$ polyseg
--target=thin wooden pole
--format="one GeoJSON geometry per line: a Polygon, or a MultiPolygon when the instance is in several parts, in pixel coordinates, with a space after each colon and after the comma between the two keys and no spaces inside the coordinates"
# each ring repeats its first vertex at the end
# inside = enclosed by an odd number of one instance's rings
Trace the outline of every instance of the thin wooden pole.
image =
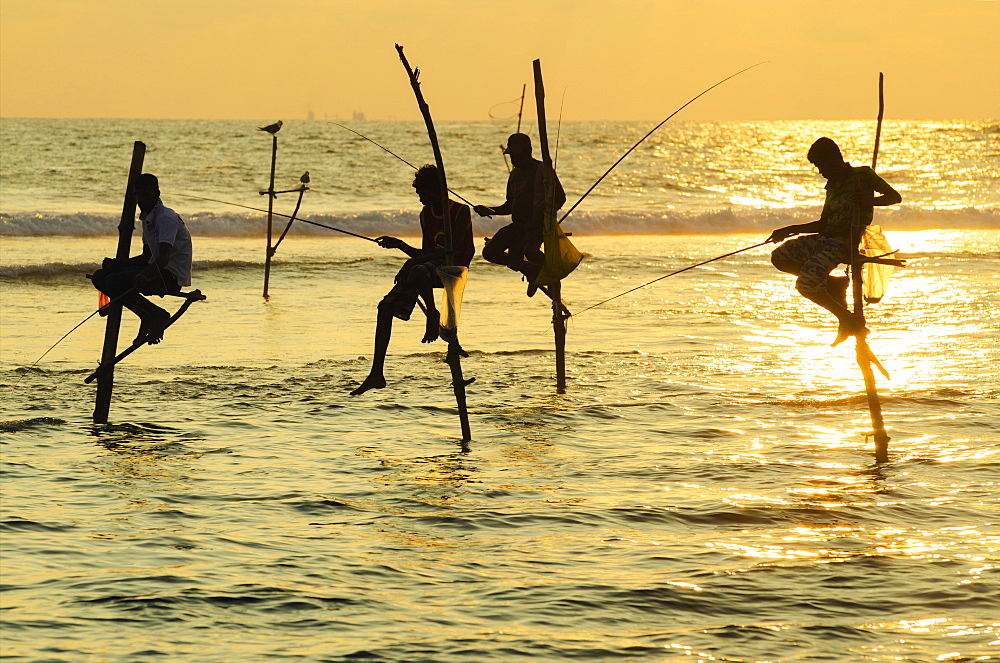
{"type": "Polygon", "coordinates": [[[516,132],[520,134],[523,111],[523,108],[526,91],[526,84],[522,84],[522,92],[519,109],[518,118],[517,128],[516,132]]]}
{"type": "Polygon", "coordinates": [[[876,169],[879,150],[881,132],[884,110],[884,75],[881,71],[879,74],[879,108],[877,120],[877,125],[872,162],[872,170],[876,169]]]}
{"type": "MultiPolygon", "coordinates": [[[[122,262],[128,260],[131,243],[131,238],[135,225],[136,199],[134,185],[136,178],[141,174],[144,160],[145,146],[141,141],[134,141],[133,148],[121,218],[118,228],[119,238],[115,259],[122,262]]],[[[122,304],[113,304],[109,307],[101,361],[102,365],[113,360],[116,355],[122,312],[122,304]]],[[[98,378],[93,422],[97,424],[106,424],[108,420],[114,381],[113,367],[98,378]]]]}
{"type": "Polygon", "coordinates": [[[305,192],[308,188],[304,181],[298,189],[298,196],[296,204],[292,214],[289,219],[284,229],[273,247],[272,254],[276,251],[278,247],[283,240],[297,216],[305,192]]]}
{"type": "Polygon", "coordinates": [[[263,296],[265,300],[269,298],[268,288],[271,259],[274,252],[272,245],[272,237],[273,205],[275,197],[274,187],[275,183],[276,156],[277,148],[277,134],[272,134],[272,148],[270,172],[269,187],[267,192],[268,198],[267,237],[267,241],[265,261],[265,271],[263,289],[263,296]]]}
{"type": "MultiPolygon", "coordinates": [[[[552,321],[555,345],[555,352],[557,393],[565,393],[566,386],[565,352],[566,330],[566,317],[561,296],[561,281],[549,287],[553,314],[552,321]]],[[[537,118],[538,118],[539,140],[543,165],[542,167],[551,171],[553,167],[548,143],[546,118],[544,101],[545,97],[540,61],[536,59],[533,64],[537,118]]],[[[545,191],[547,207],[551,204],[552,191],[545,191]]]]}
{"type": "MultiPolygon", "coordinates": [[[[395,47],[406,71],[427,129],[438,171],[443,214],[446,255],[446,265],[450,266],[454,265],[454,251],[451,221],[450,201],[442,155],[430,111],[421,91],[418,79],[419,72],[412,69],[403,52],[403,47],[396,43],[395,47]]],[[[469,422],[465,388],[472,380],[464,380],[461,364],[461,356],[468,354],[459,346],[457,324],[453,334],[448,334],[448,350],[446,360],[451,370],[453,388],[459,413],[463,442],[471,441],[471,430],[469,422]]]]}
{"type": "MultiPolygon", "coordinates": [[[[874,435],[876,463],[888,462],[888,443],[891,439],[887,433],[882,415],[874,374],[871,367],[875,359],[864,336],[860,335],[856,337],[856,358],[863,375],[874,435]]],[[[851,271],[854,305],[854,313],[859,316],[864,324],[863,295],[863,261],[858,247],[860,235],[852,243],[853,257],[851,271]]],[[[879,105],[875,143],[872,161],[872,169],[876,166],[884,110],[883,75],[880,71],[879,80],[879,105]]],[[[863,232],[860,223],[860,207],[856,202],[854,211],[855,217],[854,230],[859,233],[863,232]]]]}

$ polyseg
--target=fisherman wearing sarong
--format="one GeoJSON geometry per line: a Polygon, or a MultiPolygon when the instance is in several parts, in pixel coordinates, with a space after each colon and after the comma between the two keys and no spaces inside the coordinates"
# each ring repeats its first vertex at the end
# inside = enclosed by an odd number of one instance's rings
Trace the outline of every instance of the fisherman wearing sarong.
{"type": "MultiPolygon", "coordinates": [[[[511,223],[499,229],[492,239],[488,240],[482,251],[483,258],[493,263],[505,265],[512,270],[521,272],[528,281],[528,296],[532,296],[536,289],[533,282],[544,263],[544,255],[540,248],[543,237],[543,217],[546,202],[544,181],[545,167],[542,162],[532,157],[530,137],[525,134],[516,133],[509,136],[504,153],[510,155],[513,168],[508,179],[505,203],[493,207],[478,205],[473,208],[480,216],[511,215],[511,223]]],[[[558,210],[566,202],[566,196],[558,179],[553,171],[551,178],[553,185],[552,196],[553,210],[558,210]]]]}
{"type": "MultiPolygon", "coordinates": [[[[378,306],[373,357],[370,373],[362,383],[350,393],[353,397],[369,390],[385,388],[384,364],[392,329],[393,317],[408,321],[419,298],[426,315],[426,326],[422,342],[431,343],[439,337],[440,315],[435,305],[433,289],[444,287],[436,270],[446,264],[445,226],[438,169],[433,165],[424,165],[418,171],[412,184],[423,206],[419,216],[422,238],[420,248],[415,248],[398,238],[386,236],[376,238],[379,246],[402,250],[409,258],[395,276],[395,284],[378,306]]],[[[453,265],[468,267],[475,252],[471,224],[471,215],[468,206],[449,200],[447,201],[452,231],[453,265]]]]}
{"type": "Polygon", "coordinates": [[[848,276],[830,276],[838,264],[850,264],[866,227],[873,221],[873,206],[886,206],[901,203],[901,196],[868,166],[856,167],[845,161],[837,144],[831,138],[823,137],[815,141],[808,153],[808,159],[827,180],[825,203],[819,219],[811,223],[791,225],[773,231],[767,242],[780,242],[794,234],[812,233],[784,243],[772,252],[771,262],[777,269],[797,276],[796,287],[800,294],[834,314],[840,323],[834,346],[850,337],[867,334],[862,315],[851,312],[847,302],[848,276]]]}
{"type": "Polygon", "coordinates": [[[192,258],[192,245],[191,236],[182,219],[174,210],[165,207],[160,199],[157,176],[145,173],[136,177],[135,194],[142,226],[143,249],[141,254],[122,261],[112,258],[105,258],[102,266],[91,277],[94,286],[113,300],[120,297],[120,303],[140,317],[140,327],[134,342],[160,343],[165,327],[169,324],[170,313],[142,296],[172,294],[191,284],[192,258]]]}

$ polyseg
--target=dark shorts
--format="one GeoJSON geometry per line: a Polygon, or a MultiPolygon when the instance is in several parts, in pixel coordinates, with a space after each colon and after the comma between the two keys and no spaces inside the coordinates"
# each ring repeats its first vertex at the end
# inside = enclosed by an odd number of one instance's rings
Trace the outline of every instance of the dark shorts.
{"type": "Polygon", "coordinates": [[[542,233],[540,228],[530,228],[524,225],[511,223],[500,228],[484,247],[482,252],[483,258],[492,263],[506,265],[513,269],[518,269],[521,265],[522,259],[526,257],[537,262],[541,260],[542,254],[540,247],[542,243],[542,233]]]}
{"type": "Polygon", "coordinates": [[[796,286],[799,291],[805,293],[820,293],[826,290],[827,276],[840,264],[847,264],[850,260],[849,243],[843,239],[815,234],[797,237],[784,242],[771,253],[771,261],[778,269],[798,276],[796,286]]]}
{"type": "Polygon", "coordinates": [[[419,295],[418,284],[430,283],[432,288],[442,288],[443,285],[437,273],[437,267],[443,264],[436,261],[404,266],[396,276],[394,286],[384,297],[378,305],[378,309],[387,311],[400,320],[409,320],[419,295]]]}

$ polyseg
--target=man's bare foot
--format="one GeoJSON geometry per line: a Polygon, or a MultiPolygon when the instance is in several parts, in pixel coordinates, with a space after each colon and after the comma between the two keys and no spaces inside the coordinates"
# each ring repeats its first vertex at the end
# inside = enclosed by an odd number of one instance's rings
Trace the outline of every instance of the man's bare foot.
{"type": "Polygon", "coordinates": [[[522,263],[521,272],[528,284],[526,294],[529,297],[533,297],[538,290],[538,286],[535,282],[541,270],[542,266],[526,259],[522,263]]]}
{"type": "Polygon", "coordinates": [[[422,339],[421,343],[430,343],[435,341],[439,338],[440,322],[440,315],[436,310],[432,312],[429,311],[426,318],[426,324],[424,337],[422,339]]]}
{"type": "Polygon", "coordinates": [[[133,342],[135,343],[144,342],[151,345],[160,343],[163,337],[164,331],[170,320],[170,315],[164,311],[163,312],[141,319],[139,331],[133,342]]]}
{"type": "Polygon", "coordinates": [[[868,330],[864,325],[863,317],[852,315],[849,319],[841,321],[839,327],[837,337],[831,346],[837,346],[851,336],[867,336],[868,330]]]}
{"type": "Polygon", "coordinates": [[[350,396],[355,396],[360,395],[371,389],[381,389],[386,387],[386,382],[383,375],[376,376],[369,374],[365,380],[357,388],[350,392],[350,396]]]}

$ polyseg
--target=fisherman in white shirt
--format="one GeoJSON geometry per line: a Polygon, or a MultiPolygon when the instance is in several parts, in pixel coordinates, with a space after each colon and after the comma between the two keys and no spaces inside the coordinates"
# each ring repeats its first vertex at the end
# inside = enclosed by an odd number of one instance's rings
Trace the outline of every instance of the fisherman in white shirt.
{"type": "Polygon", "coordinates": [[[105,258],[102,268],[91,277],[95,287],[112,299],[120,297],[120,303],[135,313],[140,319],[140,326],[135,342],[159,343],[170,318],[168,312],[142,296],[172,294],[191,284],[192,248],[191,236],[179,215],[162,204],[156,176],[149,174],[143,174],[136,178],[135,191],[142,226],[143,250],[141,254],[128,259],[121,264],[114,258],[105,258]]]}

